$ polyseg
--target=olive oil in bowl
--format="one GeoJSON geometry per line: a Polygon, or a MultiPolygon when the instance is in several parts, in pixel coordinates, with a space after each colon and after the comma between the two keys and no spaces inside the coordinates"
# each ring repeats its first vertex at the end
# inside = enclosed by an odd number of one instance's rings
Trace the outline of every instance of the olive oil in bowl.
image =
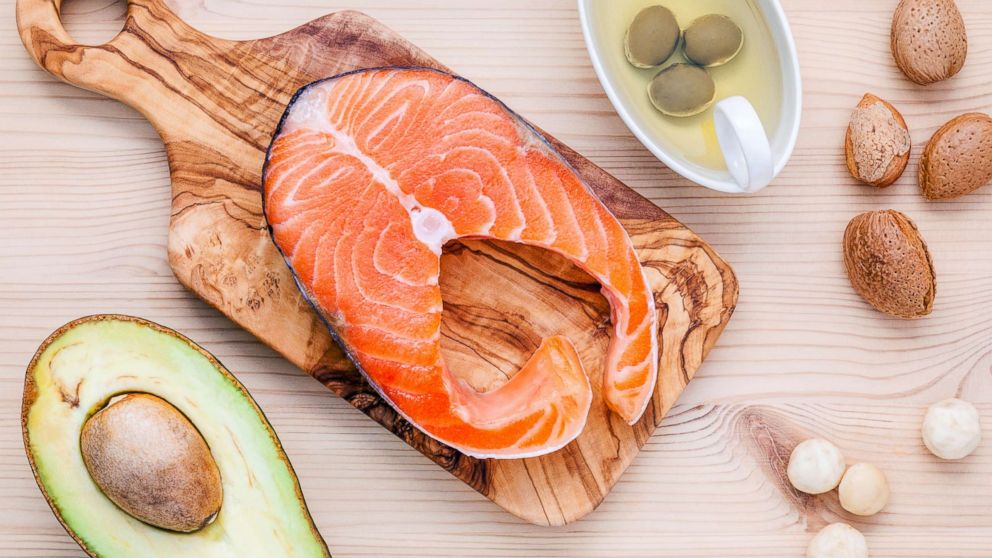
{"type": "Polygon", "coordinates": [[[688,62],[681,48],[659,67],[644,69],[635,67],[628,62],[624,49],[624,37],[630,24],[642,9],[655,5],[665,6],[674,13],[680,26],[685,30],[696,18],[710,14],[722,14],[732,19],[743,31],[744,41],[740,52],[729,63],[707,69],[716,86],[715,102],[734,96],[743,96],[753,105],[770,140],[774,141],[782,116],[784,87],[779,52],[772,33],[755,0],[613,0],[609,2],[594,0],[584,3],[587,38],[597,51],[600,63],[600,78],[609,81],[614,91],[640,129],[634,131],[651,136],[663,150],[678,156],[703,174],[726,173],[726,165],[716,135],[712,107],[696,115],[685,117],[676,117],[663,114],[652,105],[647,92],[649,84],[656,75],[671,65],[688,62]]]}

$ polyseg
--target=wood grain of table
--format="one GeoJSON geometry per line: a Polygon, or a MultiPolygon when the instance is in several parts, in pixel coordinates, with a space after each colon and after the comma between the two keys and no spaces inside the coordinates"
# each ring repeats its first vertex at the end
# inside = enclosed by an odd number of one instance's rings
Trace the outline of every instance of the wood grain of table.
{"type": "MultiPolygon", "coordinates": [[[[963,111],[992,111],[992,5],[985,0],[958,0],[969,30],[970,52],[964,71],[948,82],[922,89],[901,77],[888,52],[888,21],[897,0],[783,0],[797,40],[805,81],[804,123],[793,161],[771,188],[746,198],[721,195],[690,184],[661,165],[629,133],[608,103],[589,64],[572,0],[404,0],[253,2],[242,0],[172,0],[177,13],[205,32],[229,38],[251,38],[277,33],[336,9],[357,8],[377,17],[645,195],[703,236],[734,266],[742,286],[736,316],[678,404],[598,511],[565,528],[539,528],[517,520],[427,460],[184,290],[173,277],[164,256],[170,199],[167,165],[160,139],[140,115],[118,103],[56,81],[34,65],[20,44],[13,21],[13,0],[3,0],[0,33],[0,409],[0,557],[84,556],[52,516],[31,476],[21,443],[19,415],[24,368],[39,342],[55,327],[84,314],[127,312],[179,329],[219,357],[250,389],[276,429],[297,472],[315,520],[336,557],[801,556],[811,534],[830,521],[848,521],[866,533],[874,557],[992,557],[992,186],[951,202],[925,202],[914,178],[921,147],[940,124],[963,111]],[[903,210],[915,220],[930,245],[939,278],[934,314],[918,322],[887,318],[869,309],[848,286],[839,247],[845,223],[860,211],[883,208],[903,210]],[[781,475],[793,443],[815,434],[840,444],[850,461],[873,461],[888,473],[893,492],[890,507],[873,518],[855,518],[841,510],[835,496],[803,497],[785,487],[781,475]],[[909,170],[897,184],[881,192],[855,183],[844,168],[841,146],[849,111],[867,90],[892,101],[907,117],[915,145],[909,170]],[[927,454],[918,436],[925,405],[954,395],[977,404],[990,435],[974,455],[959,463],[941,462],[927,454]]],[[[78,39],[102,43],[119,28],[124,5],[110,0],[65,0],[69,31],[78,39]]]]}

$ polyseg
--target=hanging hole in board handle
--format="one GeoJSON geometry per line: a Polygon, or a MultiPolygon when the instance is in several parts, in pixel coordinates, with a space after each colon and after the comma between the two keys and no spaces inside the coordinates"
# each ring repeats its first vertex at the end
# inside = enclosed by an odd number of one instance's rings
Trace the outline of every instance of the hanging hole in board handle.
{"type": "Polygon", "coordinates": [[[60,19],[69,36],[76,42],[82,45],[95,45],[104,44],[113,39],[122,29],[126,21],[127,4],[126,0],[62,0],[59,10],[60,19]]]}
{"type": "Polygon", "coordinates": [[[774,177],[774,167],[769,140],[759,117],[751,103],[745,97],[735,96],[719,101],[714,110],[714,123],[719,144],[727,165],[728,170],[738,186],[740,193],[754,193],[768,186],[774,177]]]}
{"type": "Polygon", "coordinates": [[[23,44],[34,60],[43,68],[59,78],[76,85],[89,88],[89,79],[84,75],[90,70],[95,69],[100,50],[109,49],[118,41],[119,34],[103,45],[82,45],[72,38],[66,30],[61,19],[61,0],[16,0],[16,15],[17,27],[23,44]]]}
{"type": "Polygon", "coordinates": [[[120,83],[121,69],[140,59],[140,54],[134,51],[133,41],[128,41],[126,35],[129,26],[135,26],[139,7],[171,14],[160,0],[127,0],[127,12],[123,29],[109,41],[101,45],[83,45],[76,41],[66,30],[61,19],[61,0],[16,0],[16,18],[19,35],[26,49],[38,65],[61,80],[120,100],[123,89],[119,86],[111,88],[111,84],[120,83]]]}

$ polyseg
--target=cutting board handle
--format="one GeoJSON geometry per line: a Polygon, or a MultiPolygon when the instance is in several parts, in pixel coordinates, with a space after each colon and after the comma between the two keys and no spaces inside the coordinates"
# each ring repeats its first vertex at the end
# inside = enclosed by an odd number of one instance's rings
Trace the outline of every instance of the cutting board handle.
{"type": "Polygon", "coordinates": [[[17,26],[22,42],[35,61],[44,69],[65,82],[100,93],[128,104],[140,110],[142,85],[149,80],[156,79],[154,71],[150,70],[160,63],[161,55],[151,48],[148,40],[153,30],[157,39],[166,29],[171,36],[182,36],[187,40],[200,38],[201,34],[187,25],[167,8],[161,0],[127,0],[127,14],[123,28],[114,38],[102,45],[83,45],[74,40],[63,26],[60,15],[61,0],[16,0],[17,26]]]}

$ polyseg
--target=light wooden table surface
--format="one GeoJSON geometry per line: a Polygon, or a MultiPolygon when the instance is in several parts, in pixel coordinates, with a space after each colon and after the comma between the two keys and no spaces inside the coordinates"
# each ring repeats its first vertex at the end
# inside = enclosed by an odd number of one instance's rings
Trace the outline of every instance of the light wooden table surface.
{"type": "MultiPolygon", "coordinates": [[[[41,499],[22,451],[19,414],[23,369],[37,345],[54,327],[88,313],[117,312],[139,315],[178,329],[217,355],[249,388],[276,428],[297,471],[313,515],[335,556],[761,556],[800,556],[811,534],[830,521],[848,520],[867,534],[874,556],[992,557],[992,187],[952,202],[924,202],[914,180],[920,147],[939,125],[962,111],[992,111],[992,2],[959,0],[972,41],[967,66],[955,79],[924,90],[901,78],[888,53],[888,25],[896,0],[783,0],[797,37],[805,82],[806,111],[796,155],[774,186],[753,197],[730,197],[693,186],[661,166],[628,132],[605,98],[588,61],[573,0],[403,0],[256,2],[244,0],[172,0],[185,19],[208,32],[232,39],[271,35],[338,8],[359,8],[376,16],[662,206],[706,238],[735,267],[741,282],[741,303],[725,334],[676,407],[599,510],[571,527],[548,529],[523,524],[444,472],[179,287],[164,260],[170,185],[163,147],[143,117],[119,104],[58,82],[32,64],[16,36],[12,0],[2,0],[0,34],[0,556],[82,556],[41,499]],[[907,322],[886,318],[869,309],[850,289],[841,264],[840,239],[847,220],[863,210],[892,207],[909,213],[930,244],[940,280],[935,312],[924,320],[907,322]],[[843,513],[834,496],[800,497],[783,486],[782,473],[792,443],[815,433],[836,441],[850,460],[874,461],[889,474],[892,504],[879,516],[859,520],[843,513]],[[844,169],[840,146],[850,109],[867,89],[888,99],[904,112],[916,145],[909,170],[898,184],[881,192],[854,183],[844,169]],[[951,395],[970,399],[982,410],[989,441],[964,463],[942,463],[927,454],[919,439],[919,425],[925,405],[951,395]]],[[[66,0],[68,26],[78,39],[103,41],[119,28],[124,6],[110,0],[66,0]]]]}

